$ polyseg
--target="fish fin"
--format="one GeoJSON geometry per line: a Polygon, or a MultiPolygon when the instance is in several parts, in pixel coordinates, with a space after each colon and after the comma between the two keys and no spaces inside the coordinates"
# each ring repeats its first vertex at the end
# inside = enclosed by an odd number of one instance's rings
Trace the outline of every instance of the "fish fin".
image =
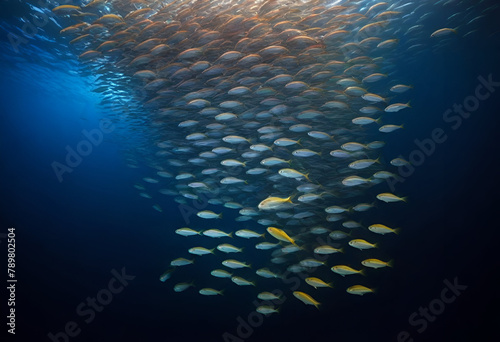
{"type": "Polygon", "coordinates": [[[252,264],[248,264],[247,268],[248,266],[248,268],[252,268],[251,265],[252,264]]]}
{"type": "Polygon", "coordinates": [[[310,174],[308,173],[303,175],[305,176],[304,177],[310,182],[311,182],[311,181],[308,176],[310,174]]]}
{"type": "Polygon", "coordinates": [[[215,248],[211,249],[210,250],[211,254],[216,254],[214,252],[215,248]]]}
{"type": "Polygon", "coordinates": [[[320,308],[321,303],[318,303],[313,305],[319,310],[320,308]]]}
{"type": "Polygon", "coordinates": [[[379,124],[381,121],[382,117],[379,117],[379,118],[374,121],[379,124]]]}
{"type": "Polygon", "coordinates": [[[408,201],[408,197],[402,197],[402,199],[406,204],[408,201]]]}
{"type": "Polygon", "coordinates": [[[344,249],[342,248],[340,248],[339,251],[340,253],[344,253],[344,249]]]}
{"type": "Polygon", "coordinates": [[[218,215],[218,219],[222,219],[223,213],[221,213],[218,215]]]}
{"type": "Polygon", "coordinates": [[[411,101],[409,101],[405,104],[410,108],[412,108],[412,106],[410,104],[411,101]]]}
{"type": "Polygon", "coordinates": [[[378,243],[375,243],[373,246],[376,248],[380,247],[379,246],[378,243]]]}
{"type": "Polygon", "coordinates": [[[404,124],[400,125],[400,128],[403,129],[404,129],[404,124]]]}
{"type": "Polygon", "coordinates": [[[265,231],[262,235],[261,233],[261,237],[264,238],[265,238],[265,233],[266,235],[265,231]]]}
{"type": "Polygon", "coordinates": [[[394,260],[391,260],[387,262],[387,265],[390,267],[394,267],[394,260]]]}
{"type": "Polygon", "coordinates": [[[400,232],[401,228],[396,228],[395,230],[394,228],[394,233],[398,235],[400,232]]]}
{"type": "Polygon", "coordinates": [[[223,294],[225,290],[226,289],[223,289],[217,292],[221,295],[223,295],[223,294]]]}
{"type": "Polygon", "coordinates": [[[366,271],[367,270],[363,269],[358,273],[364,276],[366,276],[366,271]]]}
{"type": "Polygon", "coordinates": [[[332,283],[327,283],[328,287],[333,288],[333,287],[332,283]]]}
{"type": "Polygon", "coordinates": [[[228,238],[229,237],[233,238],[233,232],[231,232],[228,234],[228,238]]]}

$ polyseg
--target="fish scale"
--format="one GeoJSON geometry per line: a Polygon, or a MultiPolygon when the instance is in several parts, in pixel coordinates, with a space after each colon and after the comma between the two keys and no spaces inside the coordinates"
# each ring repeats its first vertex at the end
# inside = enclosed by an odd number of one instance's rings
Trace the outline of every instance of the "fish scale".
{"type": "MultiPolygon", "coordinates": [[[[137,9],[125,2],[113,4],[116,15],[103,15],[94,10],[97,17],[84,24],[64,31],[80,60],[91,72],[100,77],[98,84],[104,90],[119,93],[130,91],[134,95],[126,101],[138,128],[155,147],[160,142],[168,142],[166,149],[150,154],[139,148],[134,152],[151,167],[171,173],[176,177],[145,178],[141,195],[145,201],[164,195],[171,196],[181,205],[191,206],[188,200],[205,198],[208,206],[197,210],[193,228],[179,228],[176,232],[191,239],[232,239],[232,234],[216,229],[235,224],[211,210],[219,206],[245,208],[235,220],[249,225],[234,234],[238,237],[266,239],[253,248],[269,256],[252,278],[233,277],[234,283],[259,286],[259,277],[274,278],[289,269],[300,269],[327,264],[314,259],[314,251],[332,255],[348,244],[346,232],[329,230],[336,221],[350,222],[360,207],[358,197],[368,194],[372,179],[388,178],[384,163],[377,163],[383,143],[369,136],[363,125],[375,119],[359,117],[359,112],[369,113],[398,111],[410,107],[402,102],[391,104],[389,93],[403,93],[412,88],[403,84],[387,86],[393,68],[383,61],[399,45],[398,24],[406,9],[391,11],[382,2],[367,9],[357,4],[327,6],[321,2],[239,1],[214,2],[208,0],[193,2],[180,0],[152,8],[137,9]],[[317,243],[316,236],[330,232],[338,243],[333,246],[317,243]],[[259,222],[272,222],[277,227],[267,227],[268,235],[263,234],[259,222]],[[202,220],[217,218],[216,226],[205,229],[202,220]],[[276,249],[280,241],[295,244],[290,247],[276,249]],[[384,111],[367,102],[384,104],[384,111]],[[78,44],[78,36],[85,38],[86,45],[78,44]],[[150,188],[162,189],[159,196],[150,188]],[[120,73],[124,77],[114,78],[112,73],[120,73]],[[173,156],[164,158],[167,149],[173,156]]],[[[221,243],[215,251],[186,245],[186,251],[209,254],[221,264],[231,268],[249,268],[243,249],[221,243]],[[224,253],[238,252],[242,260],[224,260],[224,253]]],[[[61,6],[53,13],[63,16],[80,12],[79,6],[61,6]]],[[[307,293],[295,291],[294,296],[303,302],[318,307],[319,303],[307,293]]],[[[388,203],[402,201],[401,197],[383,192],[376,198],[388,203]]],[[[346,290],[351,294],[370,293],[370,288],[357,285],[346,290]]],[[[219,289],[203,288],[199,291],[203,296],[223,294],[219,289]]],[[[232,277],[227,271],[215,269],[205,271],[217,277],[232,277]]],[[[328,284],[317,278],[307,278],[316,288],[328,284]]],[[[335,269],[341,275],[363,272],[356,269],[335,269]]],[[[191,260],[177,258],[172,265],[181,266],[191,264],[191,260]]],[[[260,306],[258,311],[267,314],[277,312],[274,307],[260,306]]],[[[382,132],[401,123],[384,121],[382,132]]],[[[360,251],[355,248],[346,248],[345,255],[355,255],[360,251]]],[[[443,29],[432,34],[437,38],[450,32],[443,29]]],[[[176,289],[187,289],[187,284],[176,289]]]]}

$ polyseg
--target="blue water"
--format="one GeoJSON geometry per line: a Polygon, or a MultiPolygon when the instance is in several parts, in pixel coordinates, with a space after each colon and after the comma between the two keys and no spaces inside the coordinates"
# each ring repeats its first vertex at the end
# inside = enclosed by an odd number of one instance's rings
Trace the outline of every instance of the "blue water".
{"type": "MultiPolygon", "coordinates": [[[[7,1],[2,4],[2,55],[0,59],[0,153],[1,233],[7,233],[7,227],[16,227],[16,272],[17,278],[16,335],[6,334],[9,341],[51,341],[49,334],[58,335],[61,342],[66,325],[73,320],[77,325],[72,341],[223,341],[227,331],[226,341],[398,341],[398,334],[405,330],[417,341],[497,341],[500,297],[496,288],[499,281],[497,205],[498,195],[498,146],[500,86],[455,130],[442,118],[445,111],[474,93],[480,76],[500,82],[500,33],[498,8],[478,23],[472,39],[459,39],[440,49],[434,49],[432,40],[416,54],[399,51],[393,59],[398,78],[414,85],[411,96],[412,113],[405,116],[405,129],[387,137],[383,158],[386,163],[400,155],[406,158],[416,149],[415,139],[424,140],[438,127],[448,136],[404,182],[396,185],[397,192],[409,197],[408,204],[395,207],[380,205],[372,219],[388,217],[404,230],[383,252],[396,261],[396,268],[373,278],[378,290],[374,296],[356,297],[334,289],[328,304],[319,311],[296,300],[291,293],[293,279],[280,286],[288,296],[279,313],[265,318],[264,323],[248,331],[239,327],[254,310],[255,292],[244,287],[228,286],[223,297],[202,297],[194,291],[175,293],[172,289],[174,282],[161,283],[158,278],[169,266],[170,260],[184,255],[189,245],[172,231],[186,225],[178,204],[169,195],[161,198],[162,213],[152,210],[150,202],[138,196],[133,184],[152,173],[148,167],[128,168],[131,151],[145,146],[148,136],[135,122],[114,123],[112,132],[102,134],[102,141],[69,173],[64,173],[60,182],[53,168],[53,162],[64,163],[69,147],[75,149],[86,136],[81,132],[96,130],[103,119],[118,115],[100,107],[101,95],[92,91],[93,76],[81,74],[78,62],[58,39],[59,28],[49,25],[15,53],[6,35],[20,25],[19,18],[33,12],[21,2],[7,1]],[[446,281],[455,280],[468,287],[420,333],[408,322],[411,315],[440,296],[446,281]],[[78,305],[108,286],[114,270],[123,270],[133,278],[93,319],[77,312],[78,305]]],[[[454,11],[453,6],[425,5],[432,16],[424,25],[437,29],[454,11]]],[[[204,287],[219,283],[212,277],[183,271],[186,281],[204,282],[204,287]]],[[[259,264],[262,256],[248,243],[249,259],[259,264]]],[[[6,241],[1,239],[2,264],[6,265],[6,241]]],[[[7,313],[7,297],[2,294],[1,303],[4,320],[7,313]]],[[[476,3],[459,2],[455,10],[464,10],[476,3]]],[[[235,221],[226,220],[228,227],[218,227],[227,231],[235,230],[235,221]]],[[[477,12],[496,3],[484,1],[478,5],[477,12]]],[[[197,267],[208,269],[213,266],[202,258],[197,267]]],[[[192,215],[192,224],[202,225],[204,221],[192,215]]],[[[237,215],[225,208],[224,215],[230,218],[237,215]]]]}

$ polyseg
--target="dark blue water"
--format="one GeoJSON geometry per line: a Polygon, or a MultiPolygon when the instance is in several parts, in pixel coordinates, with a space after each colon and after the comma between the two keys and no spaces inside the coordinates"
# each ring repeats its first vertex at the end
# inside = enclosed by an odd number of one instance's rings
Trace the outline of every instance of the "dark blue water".
{"type": "MultiPolygon", "coordinates": [[[[443,113],[475,92],[480,77],[500,82],[500,57],[498,9],[477,24],[474,39],[460,39],[436,51],[431,45],[414,54],[399,52],[393,57],[399,78],[413,84],[412,113],[405,117],[405,129],[388,136],[383,158],[387,162],[399,155],[407,159],[418,147],[414,140],[428,141],[434,130],[441,129],[447,140],[434,144],[434,151],[426,156],[403,182],[395,185],[397,192],[409,197],[408,204],[379,205],[373,218],[388,217],[404,229],[398,237],[392,237],[383,251],[397,262],[395,268],[375,277],[376,295],[358,297],[334,288],[329,302],[319,311],[296,300],[289,291],[279,314],[266,317],[263,323],[252,321],[255,291],[228,285],[224,297],[202,297],[194,291],[174,293],[173,282],[158,282],[159,275],[169,267],[170,260],[182,255],[187,247],[182,239],[171,231],[186,225],[175,200],[165,195],[161,200],[162,213],[152,210],[150,202],[138,196],[132,185],[151,171],[148,167],[127,168],[130,149],[141,145],[145,134],[123,124],[113,124],[111,132],[102,135],[70,173],[64,173],[60,182],[53,168],[54,162],[64,163],[69,148],[75,150],[81,141],[88,140],[83,131],[94,132],[109,114],[99,106],[100,95],[92,92],[91,77],[79,76],[77,61],[61,54],[59,60],[49,60],[57,43],[34,38],[15,54],[6,36],[20,23],[16,20],[30,10],[19,2],[5,2],[2,6],[2,49],[0,94],[1,212],[0,233],[7,233],[7,227],[16,227],[16,335],[8,334],[6,323],[1,326],[9,341],[51,341],[83,341],[224,341],[304,341],[419,341],[498,341],[499,273],[498,250],[498,147],[500,87],[496,87],[469,117],[457,124],[456,115],[444,122],[443,113]],[[129,275],[106,305],[92,309],[86,302],[108,287],[116,272],[129,275]],[[440,306],[443,289],[454,281],[466,287],[451,302],[440,306]],[[420,310],[430,306],[441,312],[426,317],[420,310]]],[[[451,5],[443,7],[428,5],[426,12],[434,13],[428,26],[439,28],[444,19],[455,12],[451,5]]],[[[217,286],[219,279],[185,272],[185,280],[203,280],[206,286],[217,286]]],[[[0,242],[5,288],[6,242],[4,237],[0,242]]],[[[1,292],[2,322],[6,322],[8,297],[1,292]]],[[[259,264],[261,256],[248,243],[251,260],[259,264]]],[[[279,288],[291,290],[297,281],[291,277],[279,288]]],[[[54,39],[57,29],[47,25],[43,34],[54,39]]],[[[201,226],[204,222],[192,214],[190,222],[201,226]]],[[[199,268],[211,268],[210,261],[200,260],[199,268]]],[[[457,12],[475,5],[461,2],[457,12]]],[[[221,230],[234,231],[234,221],[221,230]]],[[[492,3],[481,2],[477,13],[492,3]]],[[[234,213],[224,209],[224,216],[233,217],[234,213]]]]}

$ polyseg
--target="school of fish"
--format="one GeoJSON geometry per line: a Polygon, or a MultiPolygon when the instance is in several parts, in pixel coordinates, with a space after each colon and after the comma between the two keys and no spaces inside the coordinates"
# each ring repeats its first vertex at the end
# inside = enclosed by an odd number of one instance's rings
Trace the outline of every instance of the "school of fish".
{"type": "MultiPolygon", "coordinates": [[[[222,295],[226,288],[240,286],[254,287],[256,297],[263,300],[277,299],[273,289],[287,289],[282,279],[299,274],[304,281],[293,296],[307,305],[318,307],[332,296],[327,292],[339,290],[355,295],[371,294],[377,285],[371,281],[370,274],[387,271],[393,264],[392,256],[384,254],[384,245],[397,243],[398,223],[389,218],[373,220],[373,212],[382,208],[387,212],[406,202],[405,194],[391,193],[386,181],[396,177],[396,167],[410,163],[402,158],[387,160],[383,155],[386,136],[404,134],[404,119],[414,114],[410,102],[412,84],[398,78],[392,55],[404,36],[408,53],[419,48],[411,36],[425,28],[417,22],[408,29],[409,14],[419,10],[419,4],[406,2],[314,1],[238,1],[178,0],[167,2],[135,2],[95,0],[83,6],[62,5],[52,10],[66,26],[61,32],[88,72],[96,76],[96,92],[103,94],[103,104],[123,110],[121,118],[138,122],[144,128],[145,142],[156,147],[153,153],[140,149],[130,153],[129,166],[136,167],[143,161],[150,173],[134,186],[158,213],[164,211],[156,198],[174,196],[187,227],[170,227],[175,242],[186,247],[185,253],[170,261],[170,267],[159,278],[163,282],[176,275],[179,268],[188,268],[202,258],[211,258],[213,268],[202,271],[214,278],[205,284],[183,279],[172,288],[177,292],[197,290],[201,295],[222,295]],[[245,256],[259,252],[266,261],[255,264],[245,256]],[[123,94],[123,100],[118,100],[110,94],[123,94]]],[[[443,27],[434,29],[427,39],[441,39],[444,44],[457,37],[457,27],[443,27]]],[[[277,313],[279,308],[267,303],[256,310],[265,315],[277,313]]]]}

